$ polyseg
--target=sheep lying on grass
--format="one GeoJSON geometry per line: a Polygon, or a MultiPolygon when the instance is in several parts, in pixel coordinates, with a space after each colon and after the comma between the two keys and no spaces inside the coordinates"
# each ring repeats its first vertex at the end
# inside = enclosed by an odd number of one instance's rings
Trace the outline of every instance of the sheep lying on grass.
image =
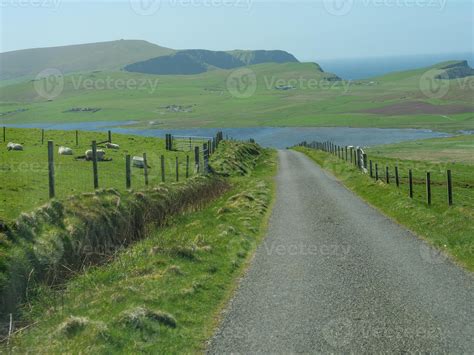
{"type": "Polygon", "coordinates": [[[121,147],[117,144],[115,144],[108,142],[106,144],[105,142],[105,147],[109,149],[118,149],[121,147]]]}
{"type": "Polygon", "coordinates": [[[60,146],[58,150],[58,154],[61,155],[73,155],[73,150],[70,148],[62,146],[60,146]]]}
{"type": "MultiPolygon", "coordinates": [[[[104,161],[105,159],[105,151],[100,149],[96,151],[97,161],[104,161]]],[[[85,157],[87,161],[92,160],[93,156],[93,151],[91,150],[87,150],[85,153],[85,157]]]]}
{"type": "MultiPolygon", "coordinates": [[[[132,165],[135,167],[140,168],[144,168],[145,166],[144,158],[142,157],[137,156],[133,156],[132,161],[132,165]]],[[[149,167],[148,164],[147,167],[149,167]]]]}
{"type": "Polygon", "coordinates": [[[23,151],[23,146],[20,144],[9,142],[7,145],[7,149],[8,151],[12,150],[19,151],[23,151]]]}

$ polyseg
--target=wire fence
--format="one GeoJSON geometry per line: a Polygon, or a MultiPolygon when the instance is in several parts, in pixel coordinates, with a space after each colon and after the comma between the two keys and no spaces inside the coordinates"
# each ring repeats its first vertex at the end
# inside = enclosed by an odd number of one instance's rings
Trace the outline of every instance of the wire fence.
{"type": "Polygon", "coordinates": [[[3,140],[7,145],[16,144],[16,148],[0,150],[0,218],[12,219],[22,212],[44,203],[53,197],[62,198],[79,193],[92,192],[99,188],[113,188],[118,190],[141,189],[163,183],[182,181],[197,174],[208,172],[208,159],[222,139],[222,133],[218,132],[211,142],[205,137],[194,146],[192,151],[179,151],[166,146],[165,141],[151,137],[138,137],[115,134],[111,132],[51,131],[39,129],[23,129],[3,128],[3,140]]]}
{"type": "Polygon", "coordinates": [[[441,163],[419,162],[380,157],[369,157],[362,148],[351,146],[340,146],[330,142],[303,142],[297,145],[328,153],[363,172],[375,181],[394,186],[411,198],[424,203],[429,206],[433,205],[443,208],[453,206],[474,208],[474,178],[472,168],[466,165],[441,163]]]}

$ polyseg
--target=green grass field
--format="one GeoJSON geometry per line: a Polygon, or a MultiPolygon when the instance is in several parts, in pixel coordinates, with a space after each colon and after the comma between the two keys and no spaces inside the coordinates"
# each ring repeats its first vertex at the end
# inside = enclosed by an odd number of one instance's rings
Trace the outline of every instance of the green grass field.
{"type": "Polygon", "coordinates": [[[50,101],[39,95],[35,88],[37,82],[29,81],[0,87],[0,123],[78,122],[87,121],[137,121],[136,127],[147,128],[232,127],[267,126],[328,126],[426,128],[447,132],[474,129],[474,111],[472,101],[474,76],[461,79],[448,80],[449,89],[444,96],[438,99],[425,95],[420,88],[422,77],[427,69],[396,73],[373,79],[351,82],[344,81],[332,82],[324,80],[326,74],[317,70],[317,65],[310,63],[289,63],[285,64],[261,64],[248,67],[255,74],[256,82],[255,92],[244,98],[234,97],[227,84],[231,70],[214,70],[203,74],[183,76],[164,76],[122,72],[100,72],[71,74],[64,77],[64,89],[50,101]],[[390,113],[368,113],[368,110],[402,104],[409,104],[408,112],[397,110],[390,113]],[[423,113],[410,106],[413,102],[436,105],[433,113],[423,113]],[[101,109],[96,112],[65,112],[73,108],[82,108],[86,107],[101,109]],[[168,105],[177,105],[185,108],[177,112],[167,109],[168,105]],[[293,90],[276,90],[277,85],[291,85],[293,90]],[[460,107],[471,108],[462,112],[455,111],[460,107]],[[442,113],[445,107],[449,113],[442,113]]]}
{"type": "MultiPolygon", "coordinates": [[[[13,220],[22,212],[27,212],[49,200],[48,179],[47,140],[53,140],[55,157],[56,197],[61,198],[80,193],[94,191],[93,180],[92,163],[84,160],[75,160],[75,158],[84,154],[86,150],[90,149],[92,140],[99,142],[107,140],[107,133],[89,132],[79,131],[79,146],[75,145],[75,131],[45,131],[45,143],[41,145],[41,130],[35,129],[17,129],[7,128],[7,141],[24,144],[24,151],[6,151],[6,142],[0,152],[0,219],[13,220]],[[61,145],[71,147],[74,152],[74,156],[61,156],[56,153],[61,145]]],[[[130,136],[118,134],[113,134],[113,142],[120,145],[120,150],[106,149],[106,157],[113,160],[98,163],[99,179],[99,187],[106,188],[115,188],[121,191],[126,190],[125,155],[140,156],[147,152],[149,182],[151,186],[161,182],[160,156],[165,155],[165,179],[169,182],[176,181],[176,157],[178,157],[179,173],[180,178],[184,180],[186,173],[186,155],[190,155],[190,176],[194,174],[194,153],[188,152],[171,152],[165,150],[164,140],[150,137],[130,136]]],[[[144,169],[132,168],[132,188],[141,188],[145,187],[144,169]]]]}
{"type": "Polygon", "coordinates": [[[250,174],[228,178],[233,188],[200,211],[177,216],[169,220],[167,227],[150,231],[147,238],[120,252],[109,264],[91,269],[77,276],[59,289],[44,287],[36,291],[35,295],[24,307],[23,325],[29,324],[28,328],[15,333],[8,346],[4,342],[0,352],[78,353],[86,350],[93,353],[195,353],[205,350],[205,342],[215,329],[221,309],[227,303],[237,282],[263,235],[269,214],[274,191],[273,175],[276,171],[275,152],[266,150],[260,156],[255,167],[250,174]]]}
{"type": "Polygon", "coordinates": [[[436,163],[449,163],[454,164],[458,163],[465,164],[474,164],[474,135],[464,135],[445,138],[438,138],[419,141],[403,142],[403,143],[379,146],[367,149],[368,154],[396,159],[422,161],[436,163]]]}
{"type": "MultiPolygon", "coordinates": [[[[449,142],[455,138],[449,138],[443,141],[443,139],[414,142],[409,150],[408,146],[402,156],[409,156],[413,160],[385,157],[385,153],[397,154],[397,145],[374,147],[368,151],[368,159],[373,160],[374,172],[376,163],[378,164],[380,180],[376,181],[367,174],[363,174],[351,164],[332,155],[327,153],[306,148],[295,148],[306,154],[324,168],[331,172],[342,181],[345,185],[381,211],[453,257],[470,270],[474,270],[474,184],[473,165],[459,162],[452,163],[440,162],[435,158],[431,161],[420,160],[426,155],[417,156],[418,151],[432,151],[436,155],[438,146],[449,142]],[[447,201],[446,169],[452,169],[454,206],[449,207],[447,201]],[[432,185],[432,205],[428,207],[426,191],[426,174],[429,170],[431,174],[432,185]],[[414,199],[409,198],[408,169],[412,169],[414,182],[414,199]],[[400,188],[395,185],[394,168],[397,164],[400,172],[400,188]],[[389,166],[390,184],[386,184],[385,166],[389,166]]],[[[453,153],[452,159],[464,160],[465,155],[463,151],[457,158],[453,153]]]]}

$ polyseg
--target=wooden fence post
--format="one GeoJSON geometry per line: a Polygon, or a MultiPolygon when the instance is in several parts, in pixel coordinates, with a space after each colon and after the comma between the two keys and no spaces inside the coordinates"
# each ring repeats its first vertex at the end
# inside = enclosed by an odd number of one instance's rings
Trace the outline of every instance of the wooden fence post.
{"type": "Polygon", "coordinates": [[[179,164],[177,155],[175,161],[176,176],[176,180],[178,183],[179,179],[179,164]]]}
{"type": "Polygon", "coordinates": [[[371,159],[369,163],[370,169],[370,177],[373,178],[373,164],[371,159]]]}
{"type": "Polygon", "coordinates": [[[190,178],[189,177],[189,166],[190,160],[189,155],[186,155],[186,179],[190,178]]]}
{"type": "Polygon", "coordinates": [[[345,148],[345,160],[348,161],[348,149],[346,145],[345,148]]]}
{"type": "Polygon", "coordinates": [[[49,186],[49,197],[54,199],[55,195],[55,183],[54,162],[54,146],[53,141],[48,141],[48,166],[49,186]]]}
{"type": "Polygon", "coordinates": [[[364,169],[366,169],[367,171],[368,163],[368,158],[366,153],[364,153],[363,156],[363,165],[364,169]]]}
{"type": "Polygon", "coordinates": [[[208,146],[205,142],[203,145],[203,151],[204,165],[204,169],[203,169],[205,174],[209,173],[208,172],[208,161],[209,155],[208,146]]]}
{"type": "Polygon", "coordinates": [[[395,172],[396,186],[398,187],[400,186],[399,173],[398,166],[395,166],[395,172]]]}
{"type": "Polygon", "coordinates": [[[76,145],[77,147],[79,143],[78,130],[75,131],[75,137],[76,145]]]}
{"type": "Polygon", "coordinates": [[[410,198],[413,198],[413,178],[412,169],[409,169],[409,194],[410,198]]]}
{"type": "Polygon", "coordinates": [[[44,129],[42,129],[41,132],[41,143],[43,146],[44,142],[44,129]]]}
{"type": "Polygon", "coordinates": [[[6,128],[7,127],[3,126],[3,142],[6,142],[6,128]]]}
{"type": "Polygon", "coordinates": [[[112,143],[112,135],[111,130],[108,130],[108,142],[111,143],[112,143]]]}
{"type": "Polygon", "coordinates": [[[149,182],[148,175],[148,170],[147,157],[146,153],[143,153],[144,168],[144,172],[145,186],[148,186],[149,182]]]}
{"type": "Polygon", "coordinates": [[[99,188],[98,175],[97,156],[97,145],[95,140],[93,141],[92,142],[92,152],[93,172],[93,177],[94,189],[98,189],[99,188]]]}
{"type": "Polygon", "coordinates": [[[427,200],[427,204],[430,205],[431,205],[431,176],[430,172],[427,172],[426,175],[426,182],[427,200]]]}
{"type": "Polygon", "coordinates": [[[194,154],[195,168],[197,173],[199,173],[200,169],[200,163],[199,148],[197,145],[194,149],[194,154]]]}
{"type": "Polygon", "coordinates": [[[161,178],[162,182],[165,182],[165,160],[164,155],[161,155],[160,159],[161,163],[161,178]]]}
{"type": "Polygon", "coordinates": [[[451,170],[447,170],[447,181],[448,199],[448,205],[451,206],[453,205],[452,185],[452,179],[451,170]]]}
{"type": "Polygon", "coordinates": [[[386,183],[388,184],[390,183],[389,168],[387,165],[385,170],[386,179],[386,183]]]}
{"type": "Polygon", "coordinates": [[[350,162],[352,165],[353,161],[353,148],[350,148],[350,162]]]}
{"type": "Polygon", "coordinates": [[[126,155],[126,188],[129,189],[131,188],[131,157],[130,155],[126,155]]]}
{"type": "Polygon", "coordinates": [[[378,169],[378,163],[376,163],[375,166],[375,179],[377,182],[379,178],[378,169]]]}

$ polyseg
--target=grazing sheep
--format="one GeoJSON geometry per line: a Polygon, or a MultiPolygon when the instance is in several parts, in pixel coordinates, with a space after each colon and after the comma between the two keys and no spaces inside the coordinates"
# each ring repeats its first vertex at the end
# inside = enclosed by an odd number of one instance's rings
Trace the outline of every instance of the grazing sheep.
{"type": "Polygon", "coordinates": [[[117,144],[114,144],[109,142],[108,141],[105,145],[106,148],[113,149],[118,149],[121,147],[117,144]]]}
{"type": "MultiPolygon", "coordinates": [[[[96,151],[97,161],[103,161],[105,158],[105,151],[100,149],[96,151]]],[[[86,160],[92,160],[93,154],[92,150],[87,150],[85,153],[86,160]]]]}
{"type": "Polygon", "coordinates": [[[7,150],[10,151],[10,150],[21,151],[23,150],[23,146],[20,144],[9,142],[7,145],[7,150]]]}
{"type": "Polygon", "coordinates": [[[73,155],[73,150],[70,148],[62,146],[61,145],[58,149],[58,154],[61,155],[73,155]]]}
{"type": "Polygon", "coordinates": [[[143,168],[145,167],[145,165],[143,157],[133,156],[132,160],[132,164],[134,167],[143,168]]]}

